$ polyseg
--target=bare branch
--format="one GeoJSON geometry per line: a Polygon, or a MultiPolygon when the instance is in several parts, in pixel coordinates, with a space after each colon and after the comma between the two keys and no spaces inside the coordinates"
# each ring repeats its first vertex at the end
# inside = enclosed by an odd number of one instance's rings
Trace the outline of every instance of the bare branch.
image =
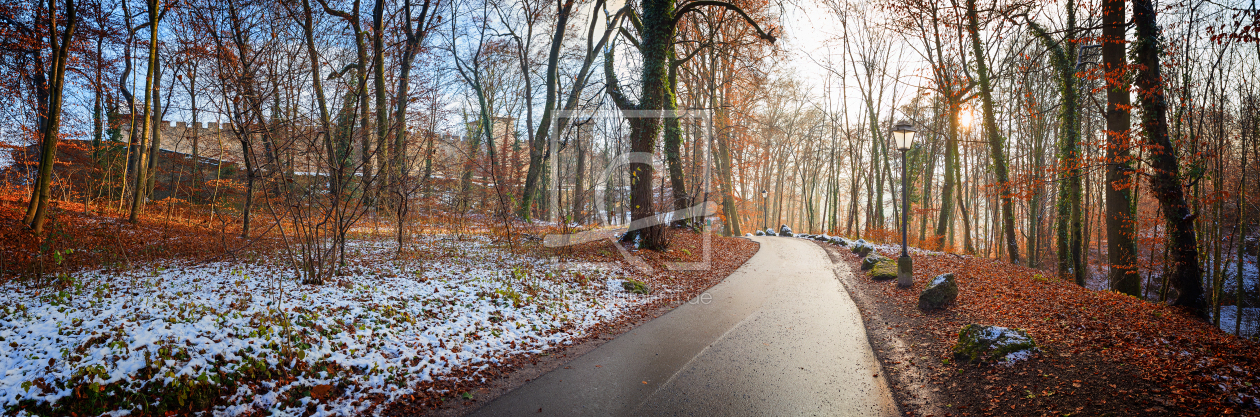
{"type": "Polygon", "coordinates": [[[744,11],[739,7],[729,2],[714,0],[697,0],[688,3],[679,8],[675,13],[672,23],[675,27],[680,22],[682,17],[688,13],[697,10],[701,7],[708,6],[721,7],[732,11],[738,14],[756,30],[760,38],[768,41],[773,44],[777,38],[771,33],[765,31],[744,11]]]}

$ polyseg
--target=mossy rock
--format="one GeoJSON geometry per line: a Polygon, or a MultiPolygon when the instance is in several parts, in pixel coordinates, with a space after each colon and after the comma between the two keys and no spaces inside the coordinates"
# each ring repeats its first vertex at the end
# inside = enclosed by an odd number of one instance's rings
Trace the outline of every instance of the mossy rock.
{"type": "Polygon", "coordinates": [[[628,279],[622,283],[622,287],[627,291],[633,293],[646,295],[650,293],[650,289],[645,283],[632,279],[628,279]]]}
{"type": "Polygon", "coordinates": [[[932,280],[922,292],[919,297],[918,308],[924,311],[943,308],[948,305],[954,302],[958,293],[958,286],[953,273],[947,273],[936,277],[932,280]]]}
{"type": "Polygon", "coordinates": [[[897,278],[898,272],[898,264],[894,261],[886,258],[876,263],[869,271],[871,278],[877,281],[891,280],[897,278]]]}
{"type": "Polygon", "coordinates": [[[850,246],[852,251],[859,256],[864,258],[874,251],[874,247],[871,245],[860,239],[850,246]]]}
{"type": "Polygon", "coordinates": [[[763,231],[759,230],[758,229],[755,233],[755,236],[765,236],[765,234],[763,231]]]}
{"type": "Polygon", "coordinates": [[[781,226],[778,233],[780,235],[778,236],[793,237],[794,235],[792,231],[789,227],[785,225],[781,225],[781,226]]]}
{"type": "Polygon", "coordinates": [[[1034,340],[1024,330],[993,326],[986,326],[975,324],[969,324],[961,329],[958,341],[954,348],[954,355],[957,360],[978,363],[1005,361],[1014,359],[1010,355],[1023,351],[1035,351],[1037,346],[1034,340]]]}
{"type": "Polygon", "coordinates": [[[877,253],[873,253],[863,259],[861,265],[861,270],[870,270],[877,264],[882,261],[888,260],[889,259],[877,253]]]}
{"type": "Polygon", "coordinates": [[[773,229],[767,227],[764,232],[766,236],[777,236],[777,235],[773,230],[773,229]]]}
{"type": "Polygon", "coordinates": [[[841,237],[832,237],[830,240],[831,243],[840,246],[846,246],[846,248],[849,244],[848,240],[841,237]]]}

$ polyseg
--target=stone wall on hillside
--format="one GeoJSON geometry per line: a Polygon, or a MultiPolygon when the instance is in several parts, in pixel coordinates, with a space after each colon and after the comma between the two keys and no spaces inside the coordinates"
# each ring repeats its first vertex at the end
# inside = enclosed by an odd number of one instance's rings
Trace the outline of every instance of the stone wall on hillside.
{"type": "MultiPolygon", "coordinates": [[[[159,124],[161,144],[163,150],[233,163],[244,166],[242,146],[230,124],[213,122],[193,123],[164,121],[159,124]]],[[[273,136],[279,138],[276,143],[266,143],[261,134],[254,133],[255,138],[250,142],[255,161],[268,161],[273,158],[296,173],[312,174],[328,172],[328,159],[321,142],[323,138],[312,128],[300,128],[286,127],[285,131],[273,136]]],[[[433,172],[440,176],[454,176],[459,167],[463,166],[467,153],[467,137],[447,134],[437,134],[431,149],[421,133],[413,133],[414,139],[409,141],[404,159],[411,165],[408,169],[415,175],[423,174],[425,161],[424,154],[431,150],[433,154],[433,172]]],[[[362,143],[355,143],[352,147],[351,159],[355,164],[361,161],[362,143]]],[[[368,163],[374,172],[382,165],[375,154],[368,163]]],[[[120,126],[125,138],[131,128],[127,123],[120,126]]],[[[501,141],[496,148],[508,148],[512,142],[501,141]]]]}

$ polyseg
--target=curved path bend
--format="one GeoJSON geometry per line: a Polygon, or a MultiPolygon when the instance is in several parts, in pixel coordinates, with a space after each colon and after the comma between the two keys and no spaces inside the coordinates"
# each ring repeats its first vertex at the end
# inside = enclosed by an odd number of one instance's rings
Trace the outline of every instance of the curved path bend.
{"type": "Polygon", "coordinates": [[[837,278],[837,274],[852,274],[845,265],[834,265],[822,248],[807,240],[775,237],[755,237],[761,249],[740,268],[702,296],[628,332],[557,369],[498,398],[471,414],[479,416],[549,415],[553,416],[734,415],[794,415],[897,416],[896,406],[867,339],[859,311],[837,278]]]}

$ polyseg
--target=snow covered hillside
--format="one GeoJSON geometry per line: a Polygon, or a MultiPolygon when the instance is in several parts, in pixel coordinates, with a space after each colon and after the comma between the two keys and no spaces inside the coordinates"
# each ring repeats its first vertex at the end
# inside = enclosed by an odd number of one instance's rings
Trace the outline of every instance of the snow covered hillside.
{"type": "Polygon", "coordinates": [[[382,404],[413,393],[418,384],[453,375],[476,378],[476,372],[511,356],[566,345],[592,326],[611,320],[652,298],[619,289],[628,271],[553,271],[546,260],[508,252],[483,238],[461,240],[432,238],[424,242],[449,254],[433,260],[398,261],[387,245],[358,242],[354,249],[360,261],[335,283],[319,286],[301,285],[281,259],[229,263],[146,265],[123,272],[91,271],[59,277],[61,291],[48,284],[12,283],[0,287],[0,405],[4,415],[45,414],[155,414],[183,410],[213,410],[215,414],[338,415],[372,413],[382,404]]]}

